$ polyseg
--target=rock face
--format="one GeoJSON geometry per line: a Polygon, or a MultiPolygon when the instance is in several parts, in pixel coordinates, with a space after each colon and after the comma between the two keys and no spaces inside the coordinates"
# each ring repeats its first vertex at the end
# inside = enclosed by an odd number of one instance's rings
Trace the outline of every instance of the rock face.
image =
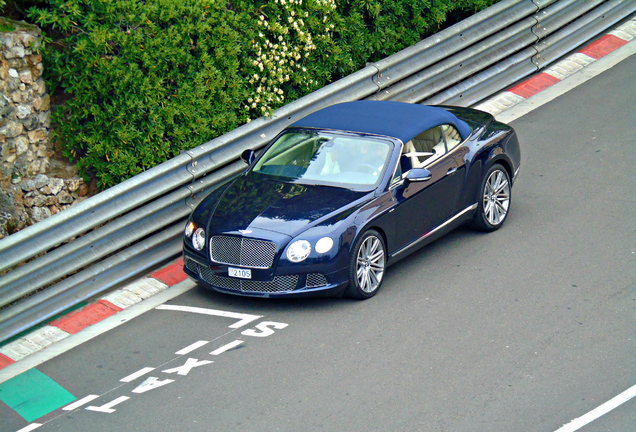
{"type": "Polygon", "coordinates": [[[53,153],[49,138],[51,101],[42,74],[43,70],[42,57],[39,51],[41,40],[40,28],[21,22],[10,22],[16,30],[0,33],[0,239],[63,210],[78,201],[85,199],[88,187],[77,175],[72,166],[60,170],[59,163],[54,163],[54,172],[50,172],[53,153]]]}

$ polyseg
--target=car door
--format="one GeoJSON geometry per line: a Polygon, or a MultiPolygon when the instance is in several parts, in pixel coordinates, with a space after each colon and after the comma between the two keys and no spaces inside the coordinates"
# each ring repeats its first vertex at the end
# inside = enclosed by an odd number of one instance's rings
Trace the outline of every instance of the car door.
{"type": "Polygon", "coordinates": [[[456,159],[451,154],[444,153],[436,155],[428,164],[426,159],[422,161],[422,166],[430,171],[431,175],[430,180],[413,182],[405,178],[393,187],[392,191],[395,202],[396,234],[396,245],[398,250],[423,236],[452,216],[460,181],[457,175],[458,165],[456,159]]]}

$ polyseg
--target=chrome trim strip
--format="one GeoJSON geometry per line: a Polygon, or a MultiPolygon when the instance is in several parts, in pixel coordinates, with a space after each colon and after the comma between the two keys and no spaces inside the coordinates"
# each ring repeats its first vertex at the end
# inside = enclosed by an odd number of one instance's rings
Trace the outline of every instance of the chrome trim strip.
{"type": "Polygon", "coordinates": [[[512,181],[514,182],[519,172],[520,168],[520,165],[515,172],[513,176],[513,177],[512,181]]]}
{"type": "Polygon", "coordinates": [[[444,228],[457,219],[466,213],[477,208],[479,203],[475,203],[454,216],[432,230],[425,234],[421,237],[413,242],[411,244],[407,245],[390,256],[392,258],[397,256],[401,254],[429,237],[444,228]]]}

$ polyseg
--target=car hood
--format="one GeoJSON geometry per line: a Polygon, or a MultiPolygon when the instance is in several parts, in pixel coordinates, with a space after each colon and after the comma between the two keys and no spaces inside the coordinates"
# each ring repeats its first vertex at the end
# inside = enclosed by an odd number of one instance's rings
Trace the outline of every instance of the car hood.
{"type": "Polygon", "coordinates": [[[352,208],[369,193],[328,186],[308,185],[270,181],[259,175],[249,174],[238,178],[229,186],[218,200],[210,219],[208,228],[210,233],[235,232],[252,228],[277,232],[294,237],[309,227],[334,216],[339,212],[352,208]]]}

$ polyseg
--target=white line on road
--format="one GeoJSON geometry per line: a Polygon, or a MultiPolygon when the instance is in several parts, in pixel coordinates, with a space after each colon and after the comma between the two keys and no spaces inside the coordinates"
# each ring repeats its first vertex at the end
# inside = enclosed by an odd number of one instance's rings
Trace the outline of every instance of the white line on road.
{"type": "Polygon", "coordinates": [[[555,432],[573,432],[579,429],[600,417],[636,396],[636,384],[617,396],[584,415],[571,421],[571,422],[563,426],[555,432]]]}
{"type": "Polygon", "coordinates": [[[33,423],[21,429],[16,432],[29,432],[34,430],[43,425],[38,423],[37,423],[33,423]]]}
{"type": "Polygon", "coordinates": [[[230,318],[238,319],[239,321],[229,326],[230,328],[236,329],[248,324],[262,317],[263,316],[223,311],[211,309],[187,306],[169,305],[162,304],[155,308],[159,310],[169,310],[187,312],[230,318]]]}
{"type": "Polygon", "coordinates": [[[140,370],[121,379],[120,378],[120,382],[122,382],[127,383],[132,381],[141,376],[142,376],[155,369],[156,368],[150,367],[145,367],[140,370]]]}
{"type": "Polygon", "coordinates": [[[91,326],[76,334],[70,336],[42,350],[28,356],[15,363],[11,364],[0,371],[0,383],[1,383],[45,362],[60,355],[69,350],[136,317],[148,311],[153,309],[158,305],[170,300],[197,286],[193,281],[187,279],[182,282],[167,289],[151,297],[101,321],[91,326]]]}
{"type": "Polygon", "coordinates": [[[177,355],[182,355],[187,354],[199,348],[200,347],[205,345],[209,343],[209,341],[201,340],[200,340],[174,353],[177,355]]]}
{"type": "Polygon", "coordinates": [[[221,354],[242,344],[244,342],[241,340],[236,340],[223,346],[209,353],[210,355],[214,355],[215,356],[221,354]]]}
{"type": "Polygon", "coordinates": [[[99,395],[89,395],[73,403],[68,405],[63,408],[62,409],[66,411],[71,411],[86,404],[99,397],[99,395]]]}
{"type": "Polygon", "coordinates": [[[90,406],[86,408],[86,410],[105,413],[112,413],[116,411],[117,410],[112,408],[112,407],[117,405],[131,398],[126,396],[122,396],[104,405],[98,407],[96,406],[90,406]]]}

